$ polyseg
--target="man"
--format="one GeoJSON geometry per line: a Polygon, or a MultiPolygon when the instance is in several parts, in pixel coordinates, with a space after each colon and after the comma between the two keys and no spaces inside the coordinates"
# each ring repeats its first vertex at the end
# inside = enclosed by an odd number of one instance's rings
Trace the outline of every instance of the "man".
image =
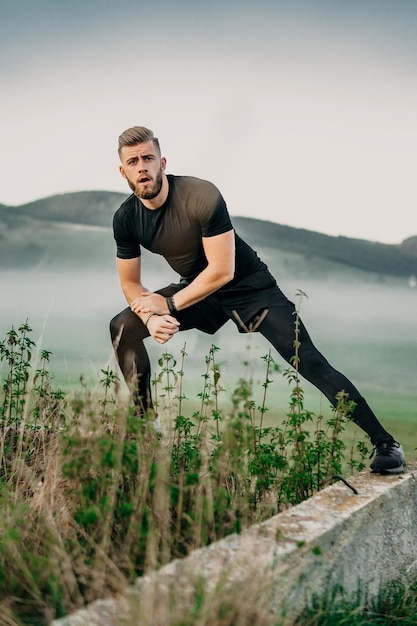
{"type": "MultiPolygon", "coordinates": [[[[136,402],[142,415],[152,412],[149,359],[143,340],[150,336],[160,344],[166,344],[178,331],[195,328],[212,335],[231,318],[241,332],[259,331],[289,364],[294,354],[295,327],[294,306],[284,295],[266,266],[252,249],[234,232],[223,197],[212,183],[195,178],[165,174],[166,159],[162,157],[158,140],[150,129],[136,126],[123,132],[119,139],[120,172],[133,192],[115,213],[113,225],[117,249],[117,265],[121,286],[129,306],[111,321],[111,335],[121,369],[127,383],[134,388],[136,402]],[[163,256],[180,277],[180,281],[152,293],[141,282],[141,246],[163,256]]],[[[359,392],[345,376],[333,368],[313,344],[300,319],[299,330],[299,373],[314,385],[335,405],[337,393],[344,391],[355,404],[351,417],[370,437],[376,453],[370,471],[385,473],[399,473],[403,471],[405,460],[402,448],[382,426],[359,392]]]]}

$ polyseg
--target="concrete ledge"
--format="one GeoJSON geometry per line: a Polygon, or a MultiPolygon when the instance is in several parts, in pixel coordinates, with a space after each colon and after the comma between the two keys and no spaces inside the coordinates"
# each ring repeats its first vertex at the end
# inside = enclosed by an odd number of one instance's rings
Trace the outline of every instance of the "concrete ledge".
{"type": "Polygon", "coordinates": [[[417,466],[408,466],[406,473],[398,476],[381,476],[363,472],[348,480],[358,491],[357,495],[340,481],[326,488],[309,500],[243,532],[196,551],[183,560],[176,560],[154,573],[138,580],[124,598],[96,602],[86,609],[66,618],[54,621],[54,626],[118,626],[122,624],[164,626],[177,623],[182,611],[195,603],[196,591],[208,606],[215,601],[217,589],[221,589],[223,600],[228,597],[241,606],[252,607],[253,623],[272,624],[291,624],[313,597],[323,597],[328,590],[338,586],[348,595],[353,594],[360,588],[369,595],[376,595],[381,587],[408,575],[417,574],[417,466]]]}

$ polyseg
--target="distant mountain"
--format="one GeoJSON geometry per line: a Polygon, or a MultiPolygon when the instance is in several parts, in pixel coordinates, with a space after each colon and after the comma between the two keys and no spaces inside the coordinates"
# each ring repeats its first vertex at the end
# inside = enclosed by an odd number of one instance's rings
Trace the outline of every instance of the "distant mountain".
{"type": "Polygon", "coordinates": [[[120,204],[126,199],[127,195],[122,193],[102,191],[88,191],[56,195],[19,206],[11,207],[0,206],[0,220],[4,213],[11,213],[15,216],[27,216],[35,219],[103,226],[111,226],[113,214],[120,204]]]}
{"type": "Polygon", "coordinates": [[[266,222],[249,218],[238,217],[233,219],[235,226],[239,229],[245,230],[250,234],[251,246],[261,245],[303,255],[306,259],[318,257],[334,262],[350,266],[364,271],[395,276],[404,276],[415,275],[417,271],[417,237],[412,237],[397,245],[385,244],[341,236],[335,237],[303,229],[299,229],[270,222],[266,222]]]}
{"type": "Polygon", "coordinates": [[[81,269],[90,267],[107,269],[114,266],[114,243],[111,229],[112,215],[127,195],[110,192],[92,191],[53,196],[24,205],[13,207],[0,206],[0,269],[24,268],[81,269]]]}
{"type": "MultiPolygon", "coordinates": [[[[106,268],[114,265],[115,249],[111,227],[113,213],[127,196],[123,193],[100,191],[90,191],[57,195],[15,207],[0,205],[0,268],[52,267],[57,268],[106,268]]],[[[275,272],[288,274],[325,276],[329,274],[360,272],[372,275],[399,277],[417,276],[417,236],[411,237],[397,245],[385,244],[340,236],[336,237],[257,219],[231,216],[233,223],[238,233],[257,250],[275,272]]]]}

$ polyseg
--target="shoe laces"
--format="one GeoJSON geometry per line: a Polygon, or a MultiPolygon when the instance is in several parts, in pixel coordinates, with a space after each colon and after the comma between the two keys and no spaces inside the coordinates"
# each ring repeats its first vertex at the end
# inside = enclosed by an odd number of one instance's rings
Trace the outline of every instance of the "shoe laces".
{"type": "Polygon", "coordinates": [[[381,441],[376,444],[373,448],[369,457],[370,459],[376,454],[379,456],[390,456],[392,453],[394,448],[399,448],[399,444],[393,440],[384,440],[386,441],[381,441]]]}

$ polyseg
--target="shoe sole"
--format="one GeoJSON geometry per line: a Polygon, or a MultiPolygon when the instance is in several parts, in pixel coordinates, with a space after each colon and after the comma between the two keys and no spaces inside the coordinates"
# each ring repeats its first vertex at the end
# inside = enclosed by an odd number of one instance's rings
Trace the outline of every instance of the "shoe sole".
{"type": "Polygon", "coordinates": [[[405,464],[402,464],[404,465],[395,468],[385,469],[387,468],[381,469],[376,468],[370,469],[371,473],[390,474],[399,474],[404,472],[405,468],[405,464]]]}

